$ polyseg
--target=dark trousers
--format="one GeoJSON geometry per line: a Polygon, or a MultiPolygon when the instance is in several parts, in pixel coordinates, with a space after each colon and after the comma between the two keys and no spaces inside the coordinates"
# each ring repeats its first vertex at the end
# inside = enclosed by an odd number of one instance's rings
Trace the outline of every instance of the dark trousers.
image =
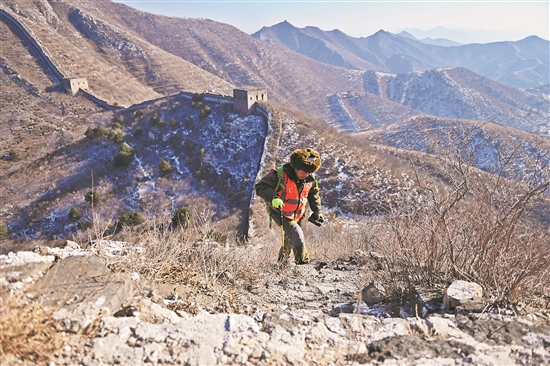
{"type": "MultiPolygon", "coordinates": [[[[290,257],[290,252],[292,249],[294,256],[296,264],[304,264],[309,263],[309,257],[305,242],[304,234],[301,226],[305,216],[304,214],[298,221],[283,218],[284,244],[280,249],[278,259],[280,261],[284,261],[290,257]]],[[[280,215],[278,211],[277,212],[270,210],[271,217],[278,227],[280,228],[280,215]]]]}

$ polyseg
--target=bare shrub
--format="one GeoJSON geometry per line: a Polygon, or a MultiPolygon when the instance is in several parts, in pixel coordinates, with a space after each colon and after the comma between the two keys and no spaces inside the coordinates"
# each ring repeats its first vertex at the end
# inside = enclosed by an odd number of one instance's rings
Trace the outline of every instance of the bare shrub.
{"type": "Polygon", "coordinates": [[[548,207],[548,188],[550,184],[550,172],[548,166],[548,152],[542,152],[533,161],[525,162],[525,156],[517,156],[518,147],[501,148],[498,159],[491,175],[472,167],[474,161],[487,146],[491,138],[480,138],[481,128],[460,131],[454,130],[432,145],[439,157],[440,174],[434,174],[433,168],[414,160],[415,181],[423,201],[421,205],[394,207],[392,215],[387,218],[374,237],[378,247],[384,252],[387,285],[395,295],[416,284],[444,284],[453,279],[462,279],[476,282],[483,286],[486,296],[496,302],[516,302],[520,296],[527,298],[549,286],[550,250],[548,231],[538,222],[526,219],[527,215],[532,215],[538,201],[545,201],[548,207]],[[523,176],[510,173],[519,171],[516,165],[520,162],[530,168],[523,176]]]}
{"type": "Polygon", "coordinates": [[[150,118],[150,120],[151,126],[155,126],[160,122],[160,118],[157,112],[155,112],[150,118]]]}
{"type": "Polygon", "coordinates": [[[203,103],[202,102],[203,98],[203,94],[199,93],[194,93],[193,95],[191,104],[190,104],[192,108],[196,108],[199,109],[203,107],[203,103]]]}
{"type": "Polygon", "coordinates": [[[133,133],[134,138],[138,139],[143,136],[143,130],[139,126],[137,127],[136,128],[133,133]]]}
{"type": "Polygon", "coordinates": [[[211,114],[211,108],[208,106],[204,106],[201,110],[199,114],[199,118],[202,119],[206,118],[207,117],[211,114]]]}
{"type": "MultiPolygon", "coordinates": [[[[73,207],[72,206],[68,214],[68,218],[72,221],[75,222],[81,219],[81,215],[82,216],[80,212],[77,208],[73,207]]],[[[90,201],[94,200],[93,199],[93,195],[94,194],[90,195],[90,201]]]]}
{"type": "Polygon", "coordinates": [[[346,222],[343,218],[335,219],[329,215],[321,227],[316,227],[311,224],[307,223],[304,229],[305,233],[306,244],[312,260],[331,261],[341,259],[348,260],[356,256],[358,251],[365,252],[372,251],[374,247],[371,239],[373,235],[374,226],[367,225],[363,226],[359,229],[356,222],[352,221],[346,222]]]}
{"type": "Polygon", "coordinates": [[[144,219],[141,213],[137,211],[133,211],[130,213],[123,213],[118,219],[116,223],[116,227],[117,229],[121,229],[124,227],[130,227],[135,226],[141,224],[144,220],[144,219]]]}
{"type": "Polygon", "coordinates": [[[89,225],[87,221],[82,219],[77,222],[77,227],[78,229],[83,231],[87,229],[88,229],[89,225]]]}
{"type": "Polygon", "coordinates": [[[164,159],[159,163],[159,169],[162,176],[167,175],[172,172],[172,167],[170,163],[164,159]]]}
{"type": "Polygon", "coordinates": [[[174,228],[187,228],[192,221],[193,216],[190,210],[186,207],[180,207],[175,210],[173,214],[171,223],[174,228]]]}
{"type": "Polygon", "coordinates": [[[17,152],[13,150],[10,150],[9,153],[9,159],[12,161],[19,161],[20,159],[20,154],[17,152]]]}
{"type": "MultiPolygon", "coordinates": [[[[105,138],[118,144],[122,143],[124,139],[124,135],[120,132],[116,132],[111,130],[104,129],[106,128],[99,126],[94,128],[90,127],[86,130],[85,135],[87,139],[105,138]]],[[[113,129],[120,128],[122,126],[118,123],[119,128],[114,125],[118,122],[113,123],[113,129]]]]}

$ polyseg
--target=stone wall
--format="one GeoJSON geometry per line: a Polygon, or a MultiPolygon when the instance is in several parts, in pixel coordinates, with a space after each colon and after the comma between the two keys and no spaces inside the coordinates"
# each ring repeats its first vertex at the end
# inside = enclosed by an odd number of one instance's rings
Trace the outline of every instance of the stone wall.
{"type": "Polygon", "coordinates": [[[10,14],[4,10],[0,8],[0,16],[18,29],[36,52],[40,61],[51,71],[54,77],[58,79],[60,83],[66,78],[66,76],[57,65],[57,63],[53,57],[50,54],[46,47],[40,44],[40,41],[33,36],[31,30],[27,30],[22,23],[10,14]]]}
{"type": "MultiPolygon", "coordinates": [[[[268,110],[259,104],[256,104],[256,112],[264,117],[266,122],[266,134],[263,147],[256,174],[254,178],[254,182],[258,182],[263,173],[266,166],[266,161],[268,156],[267,152],[269,151],[269,144],[272,138],[274,129],[273,125],[272,116],[269,110],[268,110]]],[[[253,208],[256,197],[255,189],[253,187],[250,200],[248,209],[247,228],[247,237],[251,238],[255,236],[255,226],[253,218],[253,208]]]]}

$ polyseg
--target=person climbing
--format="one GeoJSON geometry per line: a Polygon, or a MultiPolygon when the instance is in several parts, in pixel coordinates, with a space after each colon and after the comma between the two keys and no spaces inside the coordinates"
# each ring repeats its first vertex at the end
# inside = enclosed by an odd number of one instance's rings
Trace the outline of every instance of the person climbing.
{"type": "Polygon", "coordinates": [[[315,173],[321,167],[321,158],[318,152],[310,148],[305,149],[296,149],[290,156],[289,162],[279,166],[272,170],[259,181],[255,186],[256,193],[266,202],[266,208],[270,218],[270,227],[273,220],[280,226],[282,220],[283,243],[279,251],[278,260],[282,262],[288,259],[292,249],[296,265],[309,263],[309,257],[302,228],[303,219],[306,215],[307,203],[312,212],[311,221],[319,226],[324,222],[319,191],[318,178],[315,173]]]}

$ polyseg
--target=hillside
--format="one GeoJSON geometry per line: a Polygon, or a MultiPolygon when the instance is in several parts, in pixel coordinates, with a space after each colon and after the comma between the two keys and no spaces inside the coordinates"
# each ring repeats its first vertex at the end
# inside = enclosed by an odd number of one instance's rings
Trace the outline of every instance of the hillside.
{"type": "MultiPolygon", "coordinates": [[[[206,86],[228,93],[231,89],[230,85],[195,66],[129,34],[124,30],[103,19],[102,14],[91,14],[75,6],[79,2],[55,2],[38,1],[34,2],[17,3],[3,2],[2,6],[26,28],[31,30],[34,37],[47,52],[65,77],[86,77],[92,91],[110,103],[126,106],[159,97],[164,93],[170,94],[183,90],[202,90],[206,86]],[[193,76],[192,78],[181,78],[182,71],[193,76]]],[[[27,41],[16,33],[16,41],[28,46],[27,41]]],[[[61,80],[54,80],[58,85],[61,80]]]]}
{"type": "Polygon", "coordinates": [[[492,172],[501,164],[509,164],[509,175],[520,177],[532,174],[530,165],[527,161],[542,158],[541,164],[550,165],[550,140],[541,138],[523,131],[511,128],[506,128],[494,123],[483,123],[479,121],[448,119],[429,116],[414,116],[375,130],[366,131],[356,135],[363,137],[371,144],[382,146],[390,146],[407,151],[416,151],[429,154],[437,154],[437,145],[446,144],[453,144],[452,138],[453,134],[459,135],[465,131],[477,130],[476,135],[476,143],[484,147],[477,150],[472,158],[473,165],[487,172],[492,172]],[[511,162],[503,159],[510,150],[516,150],[516,154],[511,162]]]}
{"type": "Polygon", "coordinates": [[[333,122],[336,127],[349,133],[354,133],[371,129],[376,129],[387,126],[413,116],[422,114],[422,113],[390,100],[371,93],[343,92],[334,94],[329,96],[328,103],[329,115],[324,118],[333,122]]]}
{"type": "Polygon", "coordinates": [[[528,93],[542,98],[546,100],[549,100],[550,96],[550,84],[546,84],[538,87],[533,88],[529,88],[525,90],[528,93]]]}
{"type": "Polygon", "coordinates": [[[109,102],[127,106],[163,95],[171,95],[180,91],[209,92],[230,95],[232,86],[251,85],[269,85],[270,97],[283,103],[297,107],[319,116],[323,105],[323,98],[326,92],[342,90],[357,90],[362,88],[360,73],[323,64],[290,51],[280,45],[262,43],[231,26],[202,19],[173,18],[149,14],[109,1],[60,1],[52,3],[41,0],[21,3],[8,1],[1,3],[5,10],[32,30],[35,37],[55,58],[55,62],[67,77],[86,77],[93,92],[109,102]],[[174,33],[174,38],[165,36],[174,33]],[[78,61],[86,59],[91,62],[78,61]]]}
{"type": "Polygon", "coordinates": [[[512,127],[548,137],[550,130],[550,112],[548,102],[518,90],[495,82],[491,80],[480,76],[464,68],[448,68],[431,70],[422,72],[401,74],[393,74],[370,72],[365,73],[365,91],[399,103],[423,113],[445,118],[471,119],[495,122],[500,125],[512,127]]]}
{"type": "Polygon", "coordinates": [[[10,234],[16,239],[67,237],[79,237],[94,220],[94,215],[101,216],[107,231],[114,234],[114,225],[121,214],[139,211],[147,218],[168,222],[173,211],[182,206],[216,212],[216,222],[230,218],[232,230],[242,230],[243,219],[247,210],[253,183],[249,178],[257,167],[265,135],[266,126],[263,118],[256,116],[243,117],[227,111],[223,104],[211,106],[211,115],[205,118],[199,118],[200,109],[190,107],[190,99],[171,98],[139,110],[143,114],[140,118],[132,111],[117,113],[113,120],[120,121],[121,128],[112,128],[113,119],[91,127],[71,143],[67,143],[28,165],[19,162],[2,177],[3,220],[10,222],[10,234]],[[135,151],[129,166],[117,164],[116,155],[125,143],[135,151]],[[92,189],[101,195],[101,203],[92,206],[84,200],[85,194],[92,189]],[[171,168],[167,173],[158,167],[164,159],[171,168]],[[77,220],[69,218],[69,212],[74,207],[80,216],[77,220]],[[25,190],[17,189],[32,175],[33,180],[25,190]]]}
{"type": "Polygon", "coordinates": [[[174,18],[163,17],[147,14],[136,15],[134,10],[128,8],[129,15],[124,10],[115,13],[121,16],[114,20],[124,24],[145,39],[177,56],[190,62],[235,85],[260,85],[269,86],[270,98],[286,105],[292,106],[315,116],[320,116],[324,96],[327,92],[350,88],[352,90],[361,89],[361,73],[351,70],[332,67],[323,63],[315,62],[275,43],[261,42],[231,26],[204,19],[174,18]],[[167,38],[164,34],[175,34],[178,38],[167,38]],[[177,42],[183,38],[186,42],[177,42]]]}
{"type": "MultiPolygon", "coordinates": [[[[412,69],[406,64],[415,65],[412,70],[430,70],[441,55],[418,42],[382,32],[364,39],[352,40],[340,31],[324,32],[314,27],[298,30],[287,23],[280,26],[295,35],[296,47],[306,46],[310,41],[316,44],[311,50],[332,57],[346,53],[339,67],[330,65],[330,60],[315,61],[275,42],[256,39],[231,26],[204,19],[177,18],[153,15],[108,1],[58,1],[53,3],[38,0],[21,4],[8,1],[1,6],[32,33],[37,41],[66,77],[87,77],[92,93],[114,105],[127,106],[182,91],[216,93],[230,95],[233,86],[260,85],[268,87],[270,99],[296,108],[308,114],[336,125],[342,124],[341,113],[333,112],[339,103],[335,95],[344,92],[373,92],[364,80],[369,78],[372,71],[366,73],[362,70],[395,70],[402,72],[412,69]],[[363,49],[361,55],[353,56],[358,49],[363,49]]],[[[487,110],[484,93],[492,90],[478,89],[482,96],[467,103],[463,103],[459,113],[442,113],[437,116],[473,119],[493,118],[495,113],[479,113],[487,110]]],[[[503,124],[534,131],[540,129],[536,113],[532,122],[527,107],[523,101],[508,112],[504,113],[503,124]]],[[[8,22],[3,22],[6,29],[6,47],[19,43],[23,47],[29,47],[28,41],[8,22]]],[[[449,89],[447,94],[460,94],[477,75],[473,74],[466,79],[456,78],[451,86],[444,80],[434,81],[449,89]]],[[[535,40],[522,42],[520,56],[544,59],[544,55],[526,51],[541,48],[535,40]]],[[[23,60],[10,53],[5,58],[16,74],[23,60]]],[[[433,113],[428,106],[406,105],[423,113],[433,113]]],[[[418,89],[417,94],[430,87],[433,80],[420,80],[424,85],[418,89]]],[[[455,110],[454,101],[449,105],[438,103],[440,109],[455,110]]],[[[46,70],[52,80],[52,86],[61,84],[50,71],[46,70]]],[[[453,51],[455,59],[471,51],[453,51]]],[[[400,115],[400,107],[394,104],[396,115],[400,115]]],[[[527,99],[515,93],[514,99],[527,99]]],[[[543,104],[535,107],[543,110],[547,107],[543,104]]],[[[496,83],[491,89],[500,88],[496,83]]],[[[272,34],[278,28],[269,29],[272,34]]],[[[420,94],[413,98],[425,98],[420,94]]],[[[24,70],[22,75],[32,70],[24,70]]]]}

